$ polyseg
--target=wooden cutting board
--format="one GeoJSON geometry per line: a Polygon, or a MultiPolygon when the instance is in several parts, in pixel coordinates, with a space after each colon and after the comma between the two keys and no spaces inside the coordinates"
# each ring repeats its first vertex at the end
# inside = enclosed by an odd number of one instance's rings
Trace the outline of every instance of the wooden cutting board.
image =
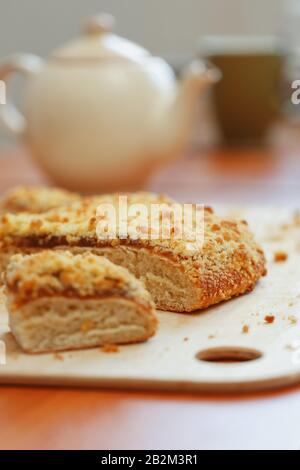
{"type": "Polygon", "coordinates": [[[121,388],[202,391],[234,391],[275,388],[300,382],[300,222],[291,209],[223,208],[223,213],[249,219],[250,224],[265,248],[268,260],[268,276],[261,280],[253,292],[209,309],[189,315],[159,312],[160,327],[156,336],[146,343],[121,347],[115,352],[104,351],[100,348],[81,351],[53,354],[29,355],[21,352],[9,331],[7,324],[7,315],[3,302],[0,308],[0,360],[4,360],[4,347],[6,351],[6,364],[0,365],[0,383],[64,385],[121,388]],[[288,253],[287,261],[279,263],[273,261],[273,255],[278,249],[288,253]]]}

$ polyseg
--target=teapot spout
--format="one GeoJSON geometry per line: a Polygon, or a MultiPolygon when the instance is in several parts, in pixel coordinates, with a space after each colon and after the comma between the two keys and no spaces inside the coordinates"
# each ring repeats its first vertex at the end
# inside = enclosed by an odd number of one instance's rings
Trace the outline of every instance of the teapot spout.
{"type": "Polygon", "coordinates": [[[217,82],[221,77],[221,72],[215,67],[207,62],[195,60],[188,67],[184,73],[180,83],[178,85],[175,97],[168,110],[167,122],[167,132],[165,132],[164,156],[168,155],[172,156],[177,155],[182,151],[188,139],[195,116],[200,97],[208,87],[217,82]]]}

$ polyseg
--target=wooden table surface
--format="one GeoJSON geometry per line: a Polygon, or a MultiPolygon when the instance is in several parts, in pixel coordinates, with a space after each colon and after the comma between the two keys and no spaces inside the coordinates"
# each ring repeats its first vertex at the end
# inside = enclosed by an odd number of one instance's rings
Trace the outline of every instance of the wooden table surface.
{"type": "MultiPolygon", "coordinates": [[[[185,394],[121,391],[110,391],[37,387],[1,386],[0,391],[0,449],[230,449],[300,449],[300,386],[271,393],[215,396],[206,394],[185,394]]],[[[218,150],[193,154],[158,171],[149,183],[149,189],[164,192],[185,201],[195,200],[210,204],[214,202],[276,204],[300,204],[300,149],[218,150]]],[[[46,181],[21,150],[0,153],[0,192],[19,183],[34,184],[46,181]]]]}

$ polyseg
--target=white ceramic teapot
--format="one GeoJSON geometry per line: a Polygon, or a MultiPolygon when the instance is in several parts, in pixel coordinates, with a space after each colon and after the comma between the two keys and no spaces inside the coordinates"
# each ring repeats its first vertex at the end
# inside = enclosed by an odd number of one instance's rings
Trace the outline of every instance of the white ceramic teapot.
{"type": "Polygon", "coordinates": [[[0,79],[7,80],[12,73],[19,72],[28,76],[24,98],[24,116],[10,103],[0,106],[0,122],[10,131],[22,139],[29,148],[35,160],[57,184],[74,190],[91,191],[121,190],[141,186],[149,171],[161,161],[178,155],[186,143],[200,92],[217,79],[218,71],[197,60],[184,73],[181,84],[177,84],[172,70],[162,59],[151,56],[145,49],[112,33],[113,19],[109,14],[91,18],[87,23],[84,36],[72,41],[55,51],[47,61],[32,55],[15,55],[0,62],[0,79]]]}

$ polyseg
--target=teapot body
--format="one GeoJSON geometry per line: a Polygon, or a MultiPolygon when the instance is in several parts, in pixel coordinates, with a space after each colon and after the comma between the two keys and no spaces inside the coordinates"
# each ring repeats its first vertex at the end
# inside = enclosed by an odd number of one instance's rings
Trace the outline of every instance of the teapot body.
{"type": "Polygon", "coordinates": [[[216,79],[215,71],[199,61],[194,61],[187,70],[178,86],[172,69],[164,60],[153,56],[140,46],[112,33],[114,21],[111,15],[102,15],[89,18],[85,28],[84,35],[67,43],[53,52],[47,62],[31,54],[16,55],[0,61],[0,80],[8,80],[12,73],[21,73],[27,77],[27,84],[24,94],[24,115],[10,102],[0,106],[0,123],[14,135],[22,139],[29,148],[34,159],[57,184],[70,189],[88,192],[99,192],[140,188],[154,167],[164,160],[177,156],[186,144],[200,93],[216,79]]]}
{"type": "Polygon", "coordinates": [[[155,63],[155,59],[147,59],[153,62],[149,71],[150,64],[140,65],[118,61],[113,61],[109,64],[93,62],[84,64],[50,61],[37,73],[30,77],[24,99],[24,111],[27,124],[24,138],[34,158],[57,184],[72,189],[87,191],[101,191],[142,187],[144,179],[165,155],[160,155],[158,144],[160,137],[157,133],[162,133],[167,109],[174,98],[175,86],[173,74],[166,64],[155,63]]]}

